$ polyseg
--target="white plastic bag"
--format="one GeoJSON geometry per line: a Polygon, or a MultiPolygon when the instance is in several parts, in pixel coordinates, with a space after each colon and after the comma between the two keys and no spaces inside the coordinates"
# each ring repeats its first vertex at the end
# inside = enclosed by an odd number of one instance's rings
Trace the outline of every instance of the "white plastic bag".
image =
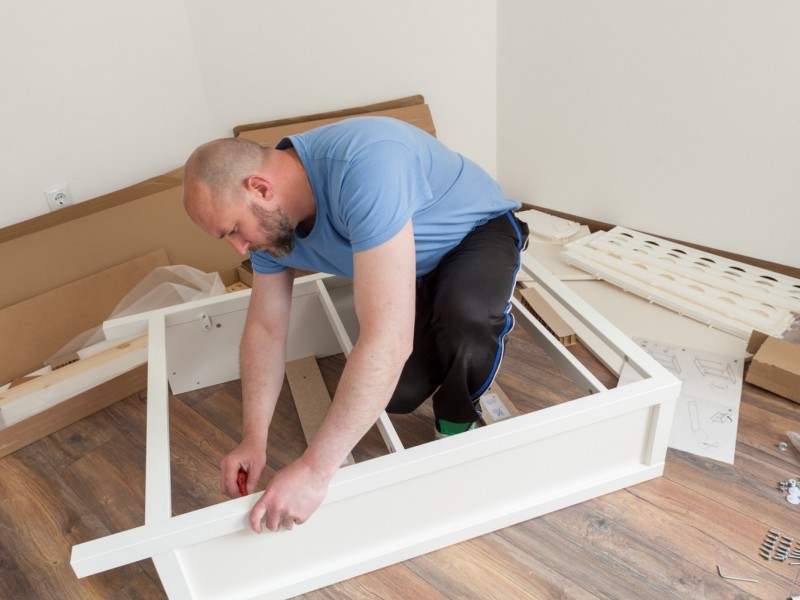
{"type": "MultiPolygon", "coordinates": [[[[167,307],[225,293],[225,287],[218,273],[209,274],[186,265],[156,267],[146,276],[120,301],[106,320],[167,307]]],[[[104,341],[105,337],[101,324],[77,336],[45,361],[44,365],[49,365],[55,358],[72,353],[104,341]]]]}

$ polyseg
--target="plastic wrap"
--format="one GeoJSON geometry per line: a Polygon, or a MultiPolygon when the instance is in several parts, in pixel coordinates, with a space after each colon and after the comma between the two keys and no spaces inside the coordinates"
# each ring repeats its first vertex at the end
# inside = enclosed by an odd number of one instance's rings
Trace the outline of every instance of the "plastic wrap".
{"type": "MultiPolygon", "coordinates": [[[[141,280],[129,293],[124,296],[105,320],[116,318],[167,307],[225,293],[225,287],[218,273],[209,274],[186,265],[157,267],[141,280]]],[[[54,359],[80,350],[99,343],[106,339],[102,329],[102,324],[78,335],[45,361],[44,365],[50,365],[54,359]]]]}

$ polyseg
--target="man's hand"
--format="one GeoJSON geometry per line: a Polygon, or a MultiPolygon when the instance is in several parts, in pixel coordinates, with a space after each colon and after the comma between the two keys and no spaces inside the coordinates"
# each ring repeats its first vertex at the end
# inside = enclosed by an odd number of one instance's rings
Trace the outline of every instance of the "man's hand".
{"type": "Polygon", "coordinates": [[[225,457],[220,464],[220,491],[233,499],[241,496],[237,482],[237,478],[240,468],[247,473],[247,494],[254,492],[263,469],[266,463],[266,457],[265,448],[258,444],[250,444],[243,442],[239,446],[225,457]]]}
{"type": "Polygon", "coordinates": [[[250,514],[250,526],[256,532],[261,532],[264,519],[269,530],[276,531],[282,526],[289,530],[296,524],[303,524],[321,504],[327,492],[330,477],[315,470],[301,457],[276,473],[267,485],[264,493],[254,506],[250,514]]]}

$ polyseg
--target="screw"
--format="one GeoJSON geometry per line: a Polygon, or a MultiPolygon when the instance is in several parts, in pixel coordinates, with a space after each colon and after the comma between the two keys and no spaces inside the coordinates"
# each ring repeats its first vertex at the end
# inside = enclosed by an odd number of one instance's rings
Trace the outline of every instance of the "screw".
{"type": "Polygon", "coordinates": [[[778,443],[778,449],[783,452],[787,450],[788,446],[786,442],[781,441],[781,442],[778,443]]]}

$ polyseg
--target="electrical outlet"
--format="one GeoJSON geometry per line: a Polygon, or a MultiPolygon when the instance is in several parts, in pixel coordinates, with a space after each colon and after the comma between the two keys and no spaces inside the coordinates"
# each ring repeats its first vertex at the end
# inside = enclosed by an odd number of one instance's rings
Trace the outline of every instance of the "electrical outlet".
{"type": "Polygon", "coordinates": [[[68,186],[66,183],[61,183],[44,190],[44,194],[51,211],[55,211],[73,204],[72,196],[68,186]]]}

